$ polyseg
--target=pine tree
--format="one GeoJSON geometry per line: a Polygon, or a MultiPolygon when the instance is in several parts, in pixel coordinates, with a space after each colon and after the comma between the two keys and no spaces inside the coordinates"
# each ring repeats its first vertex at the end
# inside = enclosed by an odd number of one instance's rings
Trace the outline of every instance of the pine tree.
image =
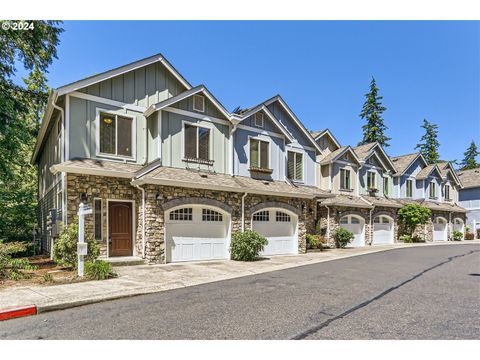
{"type": "Polygon", "coordinates": [[[425,129],[425,134],[420,138],[420,143],[416,145],[415,149],[419,149],[422,154],[425,158],[428,164],[433,164],[438,162],[439,156],[438,149],[440,145],[437,138],[438,136],[438,125],[431,123],[424,118],[423,124],[421,127],[425,129]]]}
{"type": "Polygon", "coordinates": [[[382,115],[386,108],[382,105],[381,101],[383,97],[378,95],[378,90],[375,79],[373,76],[370,85],[370,90],[366,95],[365,93],[366,100],[363,106],[362,111],[359,116],[367,121],[365,125],[362,126],[363,132],[363,140],[357,145],[361,145],[378,141],[383,146],[389,146],[388,141],[392,139],[386,136],[385,132],[388,128],[384,123],[382,115]]]}
{"type": "Polygon", "coordinates": [[[462,170],[473,169],[479,167],[480,167],[480,163],[476,162],[476,158],[480,153],[474,141],[472,139],[472,141],[466,152],[464,154],[464,158],[460,164],[460,169],[462,170]]]}

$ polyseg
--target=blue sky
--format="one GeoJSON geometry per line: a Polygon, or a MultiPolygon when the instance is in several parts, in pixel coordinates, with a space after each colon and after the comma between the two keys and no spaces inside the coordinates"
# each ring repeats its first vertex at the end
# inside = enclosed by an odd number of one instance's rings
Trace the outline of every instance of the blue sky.
{"type": "Polygon", "coordinates": [[[384,114],[391,146],[386,151],[391,155],[411,153],[422,135],[421,122],[425,118],[439,125],[440,154],[443,159],[460,159],[472,139],[480,144],[480,22],[339,21],[291,22],[188,22],[168,21],[88,22],[65,22],[58,53],[59,58],[50,67],[49,84],[54,87],[160,52],[194,85],[204,83],[229,111],[237,106],[246,107],[256,104],[276,94],[281,94],[308,129],[315,130],[329,127],[342,144],[356,145],[361,138],[362,120],[358,117],[371,76],[375,76],[387,110],[384,114]]]}

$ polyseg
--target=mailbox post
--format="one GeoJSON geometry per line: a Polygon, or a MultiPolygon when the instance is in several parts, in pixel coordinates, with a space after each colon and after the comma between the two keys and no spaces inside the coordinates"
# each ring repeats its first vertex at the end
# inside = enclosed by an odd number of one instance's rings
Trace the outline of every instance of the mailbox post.
{"type": "Polygon", "coordinates": [[[85,206],[82,201],[79,206],[78,215],[78,241],[77,245],[78,263],[78,276],[83,278],[84,274],[84,256],[86,256],[88,252],[88,247],[86,242],[85,244],[84,233],[84,216],[87,215],[92,214],[92,209],[86,205],[85,206]]]}

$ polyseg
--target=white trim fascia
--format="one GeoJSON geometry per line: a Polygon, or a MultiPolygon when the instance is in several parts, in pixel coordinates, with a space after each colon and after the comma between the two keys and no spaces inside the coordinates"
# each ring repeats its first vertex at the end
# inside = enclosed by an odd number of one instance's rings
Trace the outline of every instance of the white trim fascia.
{"type": "MultiPolygon", "coordinates": [[[[240,121],[242,121],[255,114],[261,111],[264,111],[265,113],[276,126],[289,141],[291,142],[295,141],[293,137],[284,126],[280,122],[270,111],[264,104],[262,104],[253,108],[249,111],[243,114],[239,117],[240,121]]],[[[248,125],[243,125],[246,126],[248,125]]]]}
{"type": "Polygon", "coordinates": [[[150,57],[130,63],[94,76],[65,85],[56,89],[56,90],[60,96],[100,82],[126,73],[160,61],[185,88],[190,89],[192,86],[181,76],[179,72],[175,70],[161,54],[157,54],[150,57]]]}
{"type": "Polygon", "coordinates": [[[81,99],[98,103],[104,104],[137,112],[142,113],[147,109],[144,107],[126,103],[106,98],[79,92],[73,92],[67,96],[70,96],[81,99]]]}
{"type": "Polygon", "coordinates": [[[230,122],[223,119],[218,118],[210,116],[204,114],[200,114],[193,112],[172,107],[166,107],[162,109],[164,111],[173,113],[202,120],[204,121],[208,121],[214,123],[218,123],[224,125],[231,125],[231,123],[230,122]]]}
{"type": "MultiPolygon", "coordinates": [[[[381,145],[377,142],[376,145],[373,146],[371,150],[377,148],[380,150],[387,160],[389,164],[395,173],[397,172],[396,168],[392,161],[381,145]]],[[[381,161],[380,158],[379,160],[381,161]]],[[[378,158],[378,155],[377,156],[378,158]]]]}
{"type": "Polygon", "coordinates": [[[162,111],[159,111],[157,114],[157,139],[158,137],[157,146],[157,156],[160,160],[161,163],[162,161],[162,147],[163,143],[162,134],[162,111]]]}
{"type": "Polygon", "coordinates": [[[50,171],[54,174],[61,172],[76,174],[94,175],[112,177],[126,178],[129,179],[133,178],[134,174],[133,172],[126,172],[110,170],[106,170],[87,168],[57,164],[50,167],[50,171]]]}
{"type": "MultiPolygon", "coordinates": [[[[137,156],[137,120],[136,116],[123,113],[119,111],[104,109],[97,107],[95,107],[96,116],[94,121],[96,129],[95,132],[95,158],[102,159],[114,159],[122,161],[127,161],[136,162],[137,156]],[[132,132],[131,136],[132,146],[132,156],[124,156],[115,154],[101,153],[100,150],[100,113],[104,113],[116,116],[115,120],[119,116],[132,119],[132,132]]],[[[115,140],[117,149],[115,150],[118,154],[118,127],[116,123],[116,139],[115,140]]]]}
{"type": "Polygon", "coordinates": [[[316,149],[315,148],[303,145],[295,141],[289,144],[286,144],[286,147],[294,149],[300,149],[306,151],[304,150],[312,151],[316,151],[316,149]]]}
{"type": "Polygon", "coordinates": [[[284,135],[283,135],[279,133],[275,133],[267,130],[256,128],[246,125],[242,124],[239,124],[238,123],[237,128],[248,131],[254,132],[262,135],[280,138],[280,139],[284,139],[285,138],[284,135]]]}
{"type": "Polygon", "coordinates": [[[281,97],[281,96],[278,95],[267,101],[264,104],[267,106],[272,103],[276,101],[277,101],[281,104],[284,109],[290,116],[295,122],[314,146],[315,149],[321,154],[323,153],[321,149],[314,139],[310,133],[304,126],[301,122],[291,110],[281,97]]]}
{"type": "Polygon", "coordinates": [[[136,220],[135,216],[136,212],[135,200],[125,199],[116,199],[108,198],[106,199],[107,207],[107,235],[106,239],[107,247],[107,258],[111,257],[110,256],[109,251],[110,244],[109,243],[109,236],[110,238],[109,229],[109,202],[127,202],[132,203],[132,235],[131,233],[132,239],[132,254],[131,258],[136,256],[136,249],[135,245],[136,241],[136,220]]]}
{"type": "Polygon", "coordinates": [[[369,159],[373,156],[375,156],[381,165],[383,169],[381,170],[384,172],[389,171],[385,164],[380,158],[377,153],[373,151],[364,158],[364,161],[365,165],[370,166],[375,168],[379,168],[374,165],[368,164],[367,161],[369,159]]]}
{"type": "Polygon", "coordinates": [[[47,106],[44,114],[39,132],[35,146],[35,148],[31,159],[31,163],[34,163],[37,159],[40,148],[43,143],[45,135],[46,135],[46,131],[50,122],[50,119],[54,109],[54,106],[58,97],[57,91],[53,90],[49,95],[47,102],[47,106]]]}
{"type": "Polygon", "coordinates": [[[65,99],[65,120],[66,124],[65,139],[65,160],[69,160],[70,158],[70,149],[69,145],[70,141],[69,142],[70,134],[70,99],[68,94],[65,99]]]}
{"type": "Polygon", "coordinates": [[[425,166],[428,166],[428,164],[425,159],[423,155],[420,153],[417,154],[417,155],[400,174],[394,176],[403,176],[410,168],[415,162],[418,158],[421,158],[424,163],[425,166]]]}

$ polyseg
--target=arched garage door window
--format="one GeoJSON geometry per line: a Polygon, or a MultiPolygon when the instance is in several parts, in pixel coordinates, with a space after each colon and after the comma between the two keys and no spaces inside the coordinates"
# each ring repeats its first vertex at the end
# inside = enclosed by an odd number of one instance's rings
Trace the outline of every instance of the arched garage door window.
{"type": "Polygon", "coordinates": [[[165,228],[166,250],[167,262],[196,261],[204,260],[229,259],[230,233],[230,215],[224,211],[216,207],[197,205],[183,205],[166,212],[165,228]]]}

